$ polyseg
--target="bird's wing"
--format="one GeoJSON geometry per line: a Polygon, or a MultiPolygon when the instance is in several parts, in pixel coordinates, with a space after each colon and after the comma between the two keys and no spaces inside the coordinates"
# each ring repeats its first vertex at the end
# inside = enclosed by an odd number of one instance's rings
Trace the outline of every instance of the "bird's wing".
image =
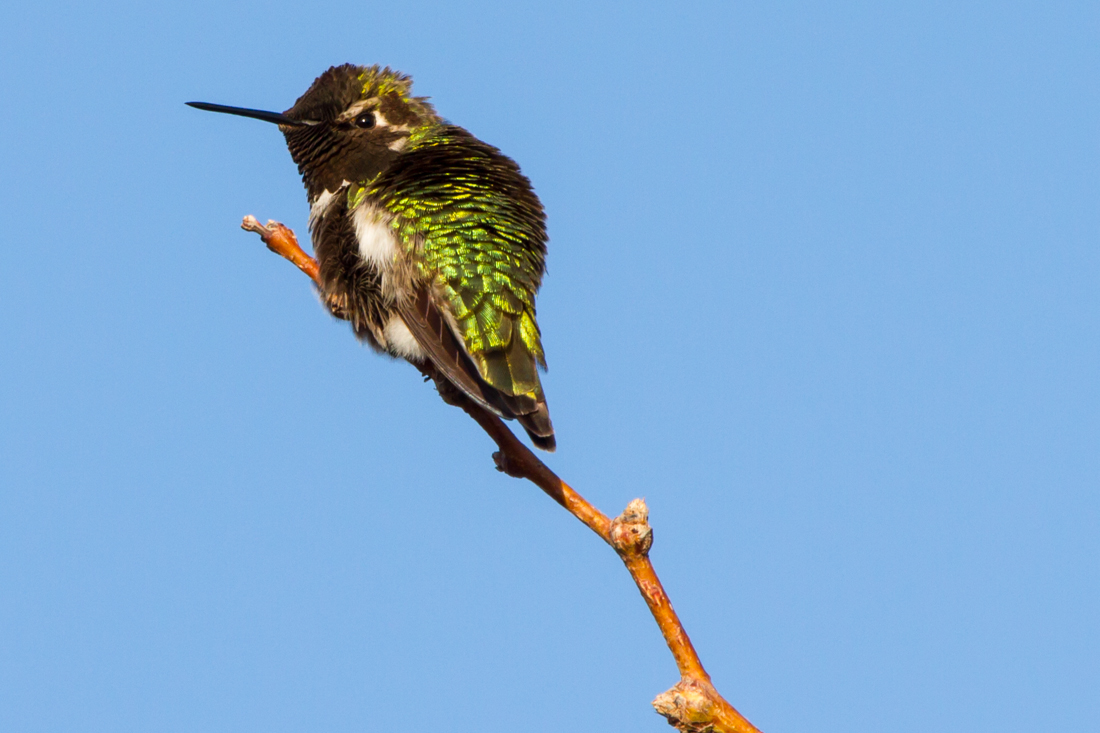
{"type": "Polygon", "coordinates": [[[449,381],[482,406],[503,417],[512,418],[516,416],[503,410],[495,403],[499,402],[479,377],[478,371],[464,350],[459,344],[451,328],[434,302],[426,287],[418,291],[415,300],[408,299],[398,305],[398,312],[412,335],[431,361],[449,381]]]}
{"type": "Polygon", "coordinates": [[[431,361],[451,383],[488,410],[508,419],[517,419],[529,434],[534,443],[545,450],[554,450],[556,443],[547,405],[536,372],[533,392],[510,394],[496,387],[484,377],[485,373],[496,374],[498,384],[507,379],[510,385],[516,385],[515,374],[533,370],[532,358],[520,345],[522,340],[514,334],[507,349],[489,351],[472,356],[463,348],[443,312],[447,305],[440,306],[427,288],[422,288],[414,301],[410,299],[398,305],[398,312],[411,333],[431,361]]]}
{"type": "Polygon", "coordinates": [[[381,197],[394,217],[399,236],[416,244],[415,256],[424,288],[400,310],[411,332],[436,364],[461,389],[504,416],[519,418],[533,436],[552,440],[553,433],[537,368],[546,366],[535,316],[535,298],[545,267],[546,237],[543,210],[529,183],[514,162],[460,128],[448,127],[425,139],[411,141],[398,164],[375,181],[372,192],[381,197]],[[474,376],[481,385],[480,395],[469,383],[474,376]]]}

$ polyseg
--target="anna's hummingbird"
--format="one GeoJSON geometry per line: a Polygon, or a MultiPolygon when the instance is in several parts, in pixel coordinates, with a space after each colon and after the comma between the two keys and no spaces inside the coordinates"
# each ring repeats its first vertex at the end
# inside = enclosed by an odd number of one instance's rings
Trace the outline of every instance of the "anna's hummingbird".
{"type": "Polygon", "coordinates": [[[544,208],[515,162],[462,128],[443,121],[426,98],[411,96],[412,78],[387,68],[344,65],[328,69],[284,114],[193,102],[199,108],[276,122],[302,175],[310,205],[309,225],[319,269],[323,300],[334,314],[349,320],[357,336],[376,350],[417,363],[429,362],[445,379],[488,410],[521,423],[537,447],[553,452],[556,442],[537,368],[546,368],[536,317],[535,296],[545,271],[546,237],[544,208]]]}

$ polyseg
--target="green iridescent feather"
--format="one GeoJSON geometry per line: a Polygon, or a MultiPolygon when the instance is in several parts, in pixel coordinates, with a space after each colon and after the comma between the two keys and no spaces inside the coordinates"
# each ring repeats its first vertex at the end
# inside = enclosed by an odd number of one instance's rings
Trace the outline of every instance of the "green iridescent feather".
{"type": "Polygon", "coordinates": [[[535,298],[545,267],[546,235],[542,208],[517,166],[496,149],[480,141],[461,128],[437,125],[413,133],[401,157],[403,164],[385,172],[369,184],[367,194],[393,215],[392,226],[409,254],[414,257],[424,280],[437,283],[445,296],[467,350],[488,384],[511,395],[528,395],[539,400],[543,393],[535,366],[546,366],[535,314],[535,298]]]}

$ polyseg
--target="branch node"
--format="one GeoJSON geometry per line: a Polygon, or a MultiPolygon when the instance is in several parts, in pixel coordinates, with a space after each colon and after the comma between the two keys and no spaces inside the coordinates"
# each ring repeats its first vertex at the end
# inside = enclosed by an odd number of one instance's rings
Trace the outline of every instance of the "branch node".
{"type": "Polygon", "coordinates": [[[644,501],[639,498],[631,501],[621,515],[612,520],[610,531],[610,543],[619,554],[624,557],[646,557],[653,543],[653,532],[648,522],[648,508],[644,501]]]}
{"type": "Polygon", "coordinates": [[[656,711],[667,719],[668,723],[684,733],[714,733],[720,729],[715,726],[714,704],[705,688],[710,686],[694,680],[681,680],[677,685],[656,697],[652,703],[656,711]]]}
{"type": "Polygon", "coordinates": [[[507,454],[502,451],[498,451],[491,454],[497,470],[502,473],[515,478],[525,478],[526,474],[513,465],[507,454]]]}
{"type": "Polygon", "coordinates": [[[657,696],[652,703],[656,711],[667,719],[670,725],[685,733],[761,733],[758,729],[737,712],[717,691],[709,682],[685,677],[671,689],[657,696]]]}

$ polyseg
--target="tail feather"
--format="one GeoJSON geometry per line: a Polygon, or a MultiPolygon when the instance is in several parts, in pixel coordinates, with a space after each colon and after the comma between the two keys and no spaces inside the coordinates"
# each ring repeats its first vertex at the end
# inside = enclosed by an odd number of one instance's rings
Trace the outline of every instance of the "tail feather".
{"type": "Polygon", "coordinates": [[[398,307],[401,317],[432,363],[452,384],[484,408],[506,419],[516,419],[525,429],[535,447],[551,452],[557,447],[546,401],[542,396],[533,362],[522,350],[522,341],[514,332],[508,349],[478,355],[479,365],[475,364],[461,345],[437,306],[433,302],[427,289],[421,289],[415,302],[408,302],[398,307]],[[495,377],[519,393],[509,394],[487,382],[482,370],[491,378],[495,377]]]}
{"type": "Polygon", "coordinates": [[[556,448],[556,442],[554,430],[550,418],[548,408],[545,401],[540,401],[536,411],[516,417],[519,423],[523,426],[534,445],[548,452],[554,452],[556,448]]]}
{"type": "Polygon", "coordinates": [[[504,418],[515,418],[513,414],[506,414],[492,390],[477,375],[477,371],[457,342],[449,326],[431,300],[426,290],[421,290],[415,303],[407,302],[399,307],[399,314],[413,336],[435,366],[457,387],[482,406],[504,418]]]}

